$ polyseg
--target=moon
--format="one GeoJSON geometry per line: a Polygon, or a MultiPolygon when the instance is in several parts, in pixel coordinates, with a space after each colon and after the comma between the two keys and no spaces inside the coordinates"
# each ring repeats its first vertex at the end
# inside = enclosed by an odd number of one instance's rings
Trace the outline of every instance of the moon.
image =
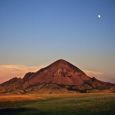
{"type": "Polygon", "coordinates": [[[96,16],[100,19],[102,16],[99,14],[96,16]]]}

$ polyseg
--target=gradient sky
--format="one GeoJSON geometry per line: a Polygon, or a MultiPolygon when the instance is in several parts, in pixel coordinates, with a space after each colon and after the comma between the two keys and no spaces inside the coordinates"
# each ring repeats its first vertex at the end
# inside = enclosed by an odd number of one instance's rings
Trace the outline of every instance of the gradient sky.
{"type": "MultiPolygon", "coordinates": [[[[115,84],[115,0],[0,0],[0,66],[0,72],[3,73],[8,70],[3,67],[15,66],[22,65],[29,68],[34,66],[39,68],[41,66],[49,64],[54,61],[58,59],[62,58],[72,63],[82,69],[90,72],[99,73],[98,77],[102,80],[114,82],[115,84]],[[100,14],[102,18],[98,18],[98,14],[100,14]]],[[[4,79],[4,74],[0,75],[0,79],[4,79]]]]}

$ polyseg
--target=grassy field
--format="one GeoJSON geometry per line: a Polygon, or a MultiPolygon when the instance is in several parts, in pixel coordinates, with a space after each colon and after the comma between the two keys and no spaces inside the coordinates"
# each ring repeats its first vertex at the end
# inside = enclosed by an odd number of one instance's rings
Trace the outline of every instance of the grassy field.
{"type": "Polygon", "coordinates": [[[16,95],[5,95],[7,96],[1,95],[0,98],[0,115],[10,115],[8,114],[15,115],[100,115],[115,115],[115,93],[102,93],[96,94],[98,93],[90,94],[92,93],[87,93],[85,94],[45,94],[39,95],[41,94],[16,95]]]}

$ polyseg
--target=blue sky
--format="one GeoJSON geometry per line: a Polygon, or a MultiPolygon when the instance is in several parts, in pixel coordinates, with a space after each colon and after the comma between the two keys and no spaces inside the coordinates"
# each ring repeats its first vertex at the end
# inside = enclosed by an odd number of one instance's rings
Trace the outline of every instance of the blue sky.
{"type": "Polygon", "coordinates": [[[15,64],[36,66],[37,65],[46,65],[60,58],[66,59],[80,68],[85,69],[102,72],[111,78],[115,77],[114,69],[115,67],[115,12],[114,14],[115,8],[115,0],[0,0],[0,60],[0,65],[6,65],[15,64]],[[99,14],[102,15],[100,19],[96,16],[99,14]]]}

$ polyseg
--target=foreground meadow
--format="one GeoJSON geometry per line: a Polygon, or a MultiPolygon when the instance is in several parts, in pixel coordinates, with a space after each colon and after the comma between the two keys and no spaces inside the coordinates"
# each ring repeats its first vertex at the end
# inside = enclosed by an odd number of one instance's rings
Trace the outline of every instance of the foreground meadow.
{"type": "Polygon", "coordinates": [[[84,94],[35,94],[17,95],[0,95],[0,115],[10,115],[8,114],[15,115],[99,115],[97,114],[104,115],[115,115],[115,93],[93,93],[95,94],[87,93],[88,94],[82,93],[84,94]]]}

